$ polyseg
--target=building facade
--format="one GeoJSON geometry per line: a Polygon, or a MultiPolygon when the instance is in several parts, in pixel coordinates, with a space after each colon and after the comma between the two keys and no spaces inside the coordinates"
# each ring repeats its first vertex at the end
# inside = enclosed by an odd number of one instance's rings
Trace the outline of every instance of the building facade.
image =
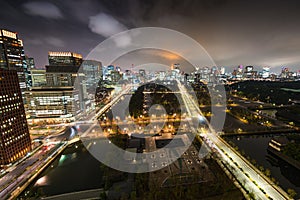
{"type": "Polygon", "coordinates": [[[79,96],[79,92],[72,87],[33,87],[28,91],[26,93],[26,99],[28,103],[28,111],[30,115],[30,119],[28,121],[31,123],[39,122],[52,123],[58,123],[75,121],[77,116],[80,111],[79,96]]]}
{"type": "Polygon", "coordinates": [[[72,87],[77,90],[79,91],[79,96],[80,108],[83,112],[84,111],[86,107],[85,102],[86,97],[87,99],[87,89],[85,79],[85,75],[83,72],[82,68],[79,66],[70,66],[64,65],[66,66],[54,65],[49,65],[47,66],[46,67],[46,84],[47,86],[59,88],[60,87],[72,87]]]}
{"type": "Polygon", "coordinates": [[[40,69],[32,69],[30,70],[30,74],[32,82],[31,88],[32,87],[39,87],[48,85],[46,83],[46,74],[45,76],[46,70],[40,69]]]}
{"type": "Polygon", "coordinates": [[[24,106],[22,98],[21,90],[18,83],[18,76],[15,70],[0,69],[0,129],[0,164],[5,165],[13,162],[21,158],[25,155],[31,150],[31,141],[28,128],[26,119],[24,106]]]}
{"type": "Polygon", "coordinates": [[[85,75],[82,73],[79,74],[79,71],[80,67],[78,66],[65,66],[53,65],[49,65],[47,66],[46,67],[46,72],[45,77],[46,75],[46,80],[47,86],[56,86],[54,87],[61,86],[74,86],[76,80],[80,75],[81,79],[85,75]]]}
{"type": "Polygon", "coordinates": [[[95,94],[95,91],[98,85],[99,81],[103,79],[102,67],[102,63],[98,61],[90,60],[84,60],[81,66],[82,69],[85,76],[85,80],[87,91],[90,93],[95,94]]]}

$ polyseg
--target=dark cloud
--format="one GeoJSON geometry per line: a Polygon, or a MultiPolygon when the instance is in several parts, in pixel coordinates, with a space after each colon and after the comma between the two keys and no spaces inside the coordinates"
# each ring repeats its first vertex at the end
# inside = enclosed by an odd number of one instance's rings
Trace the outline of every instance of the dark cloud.
{"type": "Polygon", "coordinates": [[[46,65],[48,51],[67,50],[73,51],[87,55],[89,51],[109,35],[120,31],[137,27],[155,26],[173,29],[188,35],[199,42],[208,52],[218,65],[233,66],[240,64],[251,64],[257,66],[270,66],[275,69],[288,65],[295,68],[299,66],[300,54],[300,24],[299,1],[284,1],[280,0],[266,1],[201,0],[166,0],[162,1],[146,0],[71,0],[57,1],[53,0],[43,1],[27,1],[17,0],[15,1],[1,1],[0,26],[10,30],[17,31],[24,42],[26,53],[34,57],[38,66],[46,65]]]}
{"type": "Polygon", "coordinates": [[[52,19],[58,19],[63,18],[63,16],[59,8],[52,4],[48,2],[39,1],[35,1],[33,2],[28,2],[23,4],[23,5],[25,12],[31,15],[34,15],[52,19]]]}

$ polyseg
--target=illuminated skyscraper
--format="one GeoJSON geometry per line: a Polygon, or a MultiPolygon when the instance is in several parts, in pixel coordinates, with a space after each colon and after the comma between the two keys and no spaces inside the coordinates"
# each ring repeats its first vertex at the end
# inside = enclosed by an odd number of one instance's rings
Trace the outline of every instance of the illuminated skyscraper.
{"type": "Polygon", "coordinates": [[[74,83],[76,79],[81,79],[78,77],[84,77],[84,73],[83,75],[82,70],[80,67],[83,61],[82,59],[82,55],[76,53],[70,52],[49,52],[48,55],[49,61],[49,65],[46,66],[46,75],[47,85],[50,86],[74,86],[74,83]],[[79,73],[80,68],[81,69],[81,73],[79,73]]]}
{"type": "Polygon", "coordinates": [[[221,75],[225,75],[225,67],[221,67],[220,69],[220,73],[221,75]]]}
{"type": "Polygon", "coordinates": [[[23,44],[22,40],[19,39],[17,33],[2,29],[0,29],[0,67],[5,69],[17,71],[20,88],[21,88],[22,92],[25,91],[28,86],[26,82],[30,82],[26,79],[28,78],[28,73],[26,61],[24,53],[23,44]]]}
{"type": "Polygon", "coordinates": [[[0,132],[0,164],[3,165],[8,164],[17,160],[24,156],[27,152],[31,150],[31,142],[26,119],[23,101],[22,99],[21,90],[18,83],[18,78],[16,70],[8,70],[2,68],[7,68],[5,65],[0,68],[0,132]]]}
{"type": "Polygon", "coordinates": [[[30,70],[35,68],[35,65],[34,58],[26,56],[25,57],[27,65],[27,68],[30,70]]]}
{"type": "Polygon", "coordinates": [[[86,85],[88,92],[94,94],[99,81],[103,79],[102,67],[102,63],[98,61],[92,60],[84,60],[81,66],[82,66],[83,72],[85,76],[86,84],[86,85]]]}
{"type": "Polygon", "coordinates": [[[269,78],[270,74],[270,67],[263,67],[262,76],[264,78],[269,78]]]}
{"type": "Polygon", "coordinates": [[[26,99],[28,102],[28,112],[30,115],[31,119],[36,118],[53,119],[55,122],[60,120],[55,118],[59,118],[63,121],[72,121],[84,110],[90,105],[85,103],[84,99],[87,98],[85,75],[81,67],[82,61],[82,57],[80,54],[69,52],[49,52],[48,56],[49,60],[49,65],[46,65],[46,72],[32,70],[32,75],[34,80],[32,88],[26,94],[26,99]],[[80,103],[80,107],[76,106],[80,103]],[[65,108],[68,104],[68,109],[65,108]],[[37,72],[37,74],[33,73],[37,72]],[[70,112],[70,108],[72,108],[70,112]]]}

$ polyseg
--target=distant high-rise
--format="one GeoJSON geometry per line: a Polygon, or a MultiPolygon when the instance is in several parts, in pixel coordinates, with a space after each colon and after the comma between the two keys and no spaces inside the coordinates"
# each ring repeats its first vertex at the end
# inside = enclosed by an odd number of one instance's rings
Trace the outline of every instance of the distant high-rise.
{"type": "Polygon", "coordinates": [[[253,66],[246,66],[245,68],[245,72],[248,73],[248,72],[252,72],[254,68],[253,66]]]}
{"type": "Polygon", "coordinates": [[[25,57],[27,65],[27,68],[30,70],[35,68],[35,65],[34,58],[26,56],[25,57]]]}
{"type": "Polygon", "coordinates": [[[26,64],[27,66],[27,70],[28,70],[25,74],[27,82],[27,87],[29,88],[33,86],[33,83],[32,70],[35,70],[35,67],[34,58],[33,58],[26,56],[25,57],[26,64]]]}
{"type": "Polygon", "coordinates": [[[262,78],[269,78],[270,74],[270,67],[263,67],[262,76],[262,78]]]}
{"type": "Polygon", "coordinates": [[[139,75],[143,77],[145,77],[146,73],[144,69],[140,69],[139,71],[139,75]]]}
{"type": "Polygon", "coordinates": [[[0,69],[0,135],[0,164],[3,165],[8,164],[17,160],[24,156],[27,152],[31,150],[31,142],[26,119],[23,101],[22,99],[21,90],[18,83],[18,78],[16,70],[8,70],[2,68],[9,68],[4,65],[0,69]]]}
{"type": "Polygon", "coordinates": [[[220,69],[220,73],[221,75],[225,75],[225,67],[221,67],[220,69]]]}
{"type": "Polygon", "coordinates": [[[257,74],[257,71],[254,71],[254,67],[252,66],[247,66],[246,65],[245,70],[243,74],[243,77],[248,79],[252,79],[256,78],[257,74]]]}
{"type": "Polygon", "coordinates": [[[102,67],[102,63],[98,61],[92,60],[84,60],[81,66],[81,67],[83,70],[84,76],[85,74],[86,85],[88,92],[90,92],[94,93],[99,81],[103,79],[102,67]]]}
{"type": "Polygon", "coordinates": [[[25,91],[28,85],[27,84],[28,73],[26,61],[24,53],[23,44],[22,40],[19,39],[17,33],[2,29],[0,29],[0,68],[17,71],[20,88],[24,91],[25,91]]]}
{"type": "Polygon", "coordinates": [[[166,75],[166,72],[164,71],[159,71],[159,74],[158,79],[160,80],[164,80],[166,75]]]}
{"type": "Polygon", "coordinates": [[[49,65],[67,66],[79,66],[81,65],[83,60],[82,59],[82,55],[78,54],[79,53],[67,52],[50,52],[48,53],[49,65]]]}

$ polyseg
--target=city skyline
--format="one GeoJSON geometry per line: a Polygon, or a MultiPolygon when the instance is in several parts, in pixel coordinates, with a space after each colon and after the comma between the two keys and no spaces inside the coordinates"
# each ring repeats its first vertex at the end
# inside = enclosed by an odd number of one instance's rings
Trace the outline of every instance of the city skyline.
{"type": "Polygon", "coordinates": [[[271,1],[197,0],[167,0],[163,1],[145,0],[41,0],[17,0],[12,2],[0,0],[0,114],[0,199],[35,199],[39,198],[98,199],[263,199],[289,200],[300,198],[300,38],[299,14],[300,2],[276,0],[271,1]]]}
{"type": "Polygon", "coordinates": [[[166,1],[162,2],[144,1],[129,2],[125,1],[91,1],[66,1],[62,2],[52,1],[27,1],[1,2],[3,10],[0,15],[2,22],[1,28],[16,31],[24,42],[25,54],[35,58],[36,67],[43,68],[47,63],[47,51],[74,51],[86,56],[93,48],[109,36],[132,28],[149,26],[169,28],[184,33],[197,41],[206,49],[218,66],[234,67],[239,65],[270,66],[272,71],[279,72],[282,66],[286,66],[294,70],[298,68],[300,47],[297,37],[300,33],[297,10],[300,4],[296,1],[272,1],[272,6],[266,1],[261,2],[211,1],[166,1]]]}

